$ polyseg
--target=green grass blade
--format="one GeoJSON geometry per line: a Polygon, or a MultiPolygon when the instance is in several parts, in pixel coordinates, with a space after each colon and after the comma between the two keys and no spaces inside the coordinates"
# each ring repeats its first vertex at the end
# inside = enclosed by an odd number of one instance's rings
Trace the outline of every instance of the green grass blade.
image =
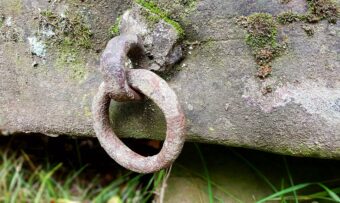
{"type": "MultiPolygon", "coordinates": [[[[286,203],[286,200],[284,195],[280,196],[281,203],[286,203]]],[[[281,181],[281,190],[283,190],[285,186],[283,185],[285,185],[284,182],[284,178],[282,178],[281,181]]]]}
{"type": "Polygon", "coordinates": [[[84,171],[84,169],[88,167],[87,163],[86,165],[85,165],[75,172],[71,177],[67,177],[64,185],[66,188],[70,188],[70,185],[74,180],[76,178],[84,171]]]}
{"type": "Polygon", "coordinates": [[[318,183],[318,185],[324,189],[329,195],[334,201],[335,199],[335,201],[340,203],[340,199],[338,195],[333,191],[328,188],[328,187],[321,183],[318,183]]]}
{"type": "MultiPolygon", "coordinates": [[[[313,198],[316,198],[322,196],[327,196],[328,195],[327,191],[324,191],[320,192],[314,193],[310,195],[307,195],[311,197],[313,198]]],[[[334,188],[331,190],[335,193],[340,193],[340,187],[336,187],[338,188],[334,188]]]]}
{"type": "Polygon", "coordinates": [[[299,184],[285,189],[277,192],[258,201],[256,202],[258,203],[262,203],[273,199],[274,198],[281,196],[288,193],[292,193],[291,192],[299,190],[309,186],[313,184],[311,183],[302,183],[304,184],[299,184]]]}
{"type": "MultiPolygon", "coordinates": [[[[285,156],[282,156],[283,158],[284,163],[287,174],[290,182],[291,186],[294,186],[293,178],[292,177],[287,161],[285,156]]],[[[295,203],[296,203],[300,202],[298,200],[296,191],[294,189],[293,194],[295,198],[295,203]]]]}
{"type": "Polygon", "coordinates": [[[204,169],[204,173],[207,179],[208,190],[209,202],[210,203],[214,203],[214,197],[212,189],[211,179],[210,176],[205,160],[201,151],[198,144],[195,143],[195,148],[196,146],[197,151],[202,163],[204,169]]]}
{"type": "Polygon", "coordinates": [[[12,177],[9,188],[10,191],[14,190],[14,189],[17,185],[21,170],[22,166],[22,162],[21,161],[19,162],[13,163],[14,165],[13,170],[15,171],[13,176],[12,177]]]}
{"type": "Polygon", "coordinates": [[[62,166],[62,163],[60,163],[56,166],[49,172],[44,176],[40,186],[37,194],[34,200],[34,203],[39,203],[41,199],[45,186],[48,180],[53,174],[56,171],[62,166]]]}
{"type": "Polygon", "coordinates": [[[108,193],[113,190],[115,191],[114,194],[118,193],[118,190],[114,190],[121,184],[124,183],[131,173],[128,173],[120,177],[104,188],[102,188],[99,194],[94,198],[92,202],[102,202],[104,198],[103,197],[108,193]]]}

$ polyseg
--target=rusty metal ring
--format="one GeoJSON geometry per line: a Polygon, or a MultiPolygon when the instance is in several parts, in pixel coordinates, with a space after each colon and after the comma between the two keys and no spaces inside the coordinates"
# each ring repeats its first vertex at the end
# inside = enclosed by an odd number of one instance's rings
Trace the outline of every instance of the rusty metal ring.
{"type": "Polygon", "coordinates": [[[126,146],[115,134],[110,126],[109,109],[111,98],[105,81],[100,85],[99,90],[94,99],[92,108],[94,116],[94,128],[101,145],[110,156],[117,162],[124,167],[133,171],[141,173],[151,173],[170,166],[180,153],[184,144],[185,138],[185,117],[175,93],[164,80],[151,71],[140,69],[132,69],[126,72],[129,86],[142,93],[158,105],[164,114],[167,126],[166,137],[161,150],[157,155],[145,157],[136,153],[126,146]]]}

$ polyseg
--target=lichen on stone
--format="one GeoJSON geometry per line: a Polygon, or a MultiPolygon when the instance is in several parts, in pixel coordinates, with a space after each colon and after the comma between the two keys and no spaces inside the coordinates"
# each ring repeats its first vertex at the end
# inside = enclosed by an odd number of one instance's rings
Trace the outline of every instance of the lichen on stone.
{"type": "Polygon", "coordinates": [[[46,45],[51,48],[56,49],[56,68],[59,70],[66,70],[71,79],[78,81],[80,81],[85,78],[87,71],[85,68],[84,60],[86,50],[92,48],[92,32],[89,25],[86,21],[82,13],[69,11],[68,10],[62,13],[58,13],[51,10],[40,11],[39,22],[39,31],[37,35],[46,42],[46,45]]]}
{"type": "Polygon", "coordinates": [[[6,17],[3,15],[1,15],[0,18],[0,40],[2,40],[6,42],[22,42],[24,41],[23,36],[24,36],[24,32],[20,27],[16,26],[12,20],[12,17],[6,17]]]}
{"type": "Polygon", "coordinates": [[[30,49],[32,54],[37,56],[40,57],[44,57],[46,54],[46,47],[44,43],[44,42],[41,41],[37,39],[37,37],[33,36],[35,37],[30,37],[29,36],[28,41],[30,45],[30,49]]]}
{"type": "Polygon", "coordinates": [[[84,79],[85,78],[87,74],[87,70],[85,68],[85,60],[81,55],[81,51],[76,48],[65,44],[60,46],[59,47],[57,53],[56,65],[57,69],[62,70],[67,70],[67,72],[70,78],[76,81],[80,81],[84,79]]]}

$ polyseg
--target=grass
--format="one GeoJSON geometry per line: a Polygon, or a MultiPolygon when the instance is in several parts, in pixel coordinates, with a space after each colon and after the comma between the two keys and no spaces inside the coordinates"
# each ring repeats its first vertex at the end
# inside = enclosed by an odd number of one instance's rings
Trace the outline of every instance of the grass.
{"type": "MultiPolygon", "coordinates": [[[[282,174],[281,182],[280,186],[277,185],[270,180],[271,179],[265,172],[260,170],[258,166],[247,159],[242,154],[235,150],[231,150],[232,154],[252,170],[257,177],[265,183],[273,192],[267,196],[257,199],[256,203],[275,202],[289,203],[290,202],[340,202],[340,187],[329,187],[332,185],[339,185],[339,180],[324,181],[318,182],[307,182],[295,183],[293,174],[287,160],[286,156],[282,156],[282,166],[286,174],[282,174]],[[284,183],[290,184],[288,186],[284,183]]],[[[200,178],[205,181],[207,187],[206,192],[209,202],[224,202],[215,194],[221,192],[231,198],[233,202],[242,203],[242,198],[237,196],[224,188],[212,180],[209,170],[209,165],[206,159],[205,153],[200,148],[198,144],[194,144],[197,154],[203,166],[203,173],[196,172],[187,168],[186,166],[178,164],[176,165],[194,176],[200,178]]]]}
{"type": "Polygon", "coordinates": [[[0,169],[0,202],[6,203],[19,202],[33,202],[35,203],[46,202],[106,202],[114,198],[122,202],[146,202],[153,197],[152,191],[158,186],[163,175],[164,171],[154,174],[145,187],[141,187],[141,183],[142,175],[132,175],[132,173],[127,173],[116,179],[106,186],[101,185],[98,176],[93,177],[90,182],[83,184],[79,177],[86,167],[82,168],[77,171],[71,171],[63,176],[57,173],[62,170],[63,165],[60,163],[50,168],[35,165],[25,156],[10,155],[6,153],[2,153],[0,169]],[[25,165],[29,165],[35,169],[31,170],[24,167],[25,165]]]}
{"type": "MultiPolygon", "coordinates": [[[[163,202],[167,181],[172,169],[162,170],[157,173],[149,175],[136,174],[120,168],[110,159],[106,159],[105,152],[100,148],[103,154],[96,149],[91,148],[89,153],[88,148],[84,148],[84,141],[77,139],[71,148],[70,143],[59,144],[54,140],[52,145],[39,142],[30,137],[23,145],[28,146],[29,150],[17,143],[10,144],[22,150],[11,150],[14,148],[4,146],[0,138],[0,203],[7,203],[23,202],[36,203],[44,202],[57,203],[86,203],[90,202],[99,203],[105,202],[116,203],[134,203],[163,202]],[[62,158],[54,157],[56,154],[62,158]],[[99,154],[91,154],[95,152],[99,154]]],[[[242,151],[232,150],[229,155],[253,171],[255,176],[265,183],[272,193],[262,197],[257,197],[257,203],[272,202],[280,202],[284,203],[295,202],[340,202],[340,189],[339,184],[340,180],[336,179],[329,181],[299,181],[295,168],[290,167],[292,160],[284,156],[276,162],[282,161],[281,166],[283,170],[280,178],[273,182],[272,177],[267,175],[268,171],[260,170],[264,167],[242,151]]],[[[209,170],[212,160],[208,159],[205,148],[201,148],[199,144],[194,144],[194,151],[203,170],[194,171],[176,162],[176,166],[190,174],[203,180],[206,184],[207,202],[224,202],[220,195],[228,196],[233,202],[242,203],[242,197],[234,194],[226,188],[218,184],[218,180],[213,179],[209,170]]],[[[94,145],[89,142],[89,146],[94,145]]]]}
{"type": "MultiPolygon", "coordinates": [[[[43,203],[47,202],[54,203],[85,203],[89,202],[100,203],[110,202],[118,203],[122,202],[135,203],[143,203],[150,202],[155,196],[160,187],[162,186],[164,177],[168,175],[167,171],[163,170],[151,175],[146,175],[136,174],[123,169],[116,170],[110,173],[103,173],[89,164],[79,163],[80,167],[70,167],[68,163],[64,162],[54,162],[49,155],[40,152],[38,158],[30,152],[12,150],[4,147],[0,147],[0,203],[7,203],[25,202],[32,203],[43,203]]],[[[80,157],[77,162],[81,162],[82,157],[80,157]]],[[[75,153],[76,158],[81,155],[75,153]]]]}
{"type": "Polygon", "coordinates": [[[206,178],[207,184],[208,193],[209,199],[209,203],[214,203],[214,197],[212,189],[212,182],[210,177],[208,168],[203,155],[198,144],[195,144],[196,149],[199,157],[200,157],[204,170],[204,174],[206,178]]]}
{"type": "Polygon", "coordinates": [[[255,172],[255,174],[265,182],[272,189],[274,193],[257,201],[257,203],[261,203],[273,201],[277,201],[286,202],[286,200],[292,200],[297,203],[301,200],[307,201],[318,200],[326,200],[329,202],[340,202],[339,193],[340,195],[340,188],[329,188],[321,182],[309,182],[297,184],[294,184],[292,175],[290,170],[285,156],[283,156],[283,164],[286,170],[287,174],[290,184],[290,186],[285,188],[283,183],[281,185],[281,189],[277,190],[273,183],[254,165],[245,158],[240,154],[234,151],[232,152],[238,157],[255,172]],[[317,186],[323,190],[309,194],[302,194],[298,195],[298,191],[312,187],[316,188],[314,187],[317,186]]]}

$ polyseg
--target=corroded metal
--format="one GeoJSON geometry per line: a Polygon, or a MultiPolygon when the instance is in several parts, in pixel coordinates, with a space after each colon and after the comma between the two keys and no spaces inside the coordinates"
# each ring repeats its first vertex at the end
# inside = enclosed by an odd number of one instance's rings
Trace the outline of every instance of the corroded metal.
{"type": "Polygon", "coordinates": [[[101,57],[100,64],[100,69],[104,77],[104,81],[106,82],[110,97],[117,101],[141,100],[141,96],[137,92],[130,88],[128,84],[127,84],[125,64],[127,61],[128,56],[134,62],[139,61],[142,65],[142,62],[146,60],[144,53],[144,49],[140,39],[137,35],[129,34],[125,34],[116,37],[110,40],[107,45],[101,57]]]}
{"type": "Polygon", "coordinates": [[[114,38],[110,41],[101,59],[101,70],[104,74],[104,81],[100,86],[98,92],[93,101],[92,110],[94,118],[94,129],[101,145],[112,158],[121,165],[133,171],[141,173],[151,173],[170,166],[178,156],[182,149],[185,139],[185,117],[175,93],[164,80],[149,70],[137,69],[126,70],[124,63],[129,55],[132,59],[139,54],[142,54],[142,46],[136,35],[125,35],[114,38]],[[148,97],[160,107],[164,114],[167,126],[166,137],[161,150],[157,155],[146,157],[139,155],[126,146],[116,135],[110,126],[109,109],[111,98],[117,101],[136,100],[141,98],[139,92],[148,97]]]}

